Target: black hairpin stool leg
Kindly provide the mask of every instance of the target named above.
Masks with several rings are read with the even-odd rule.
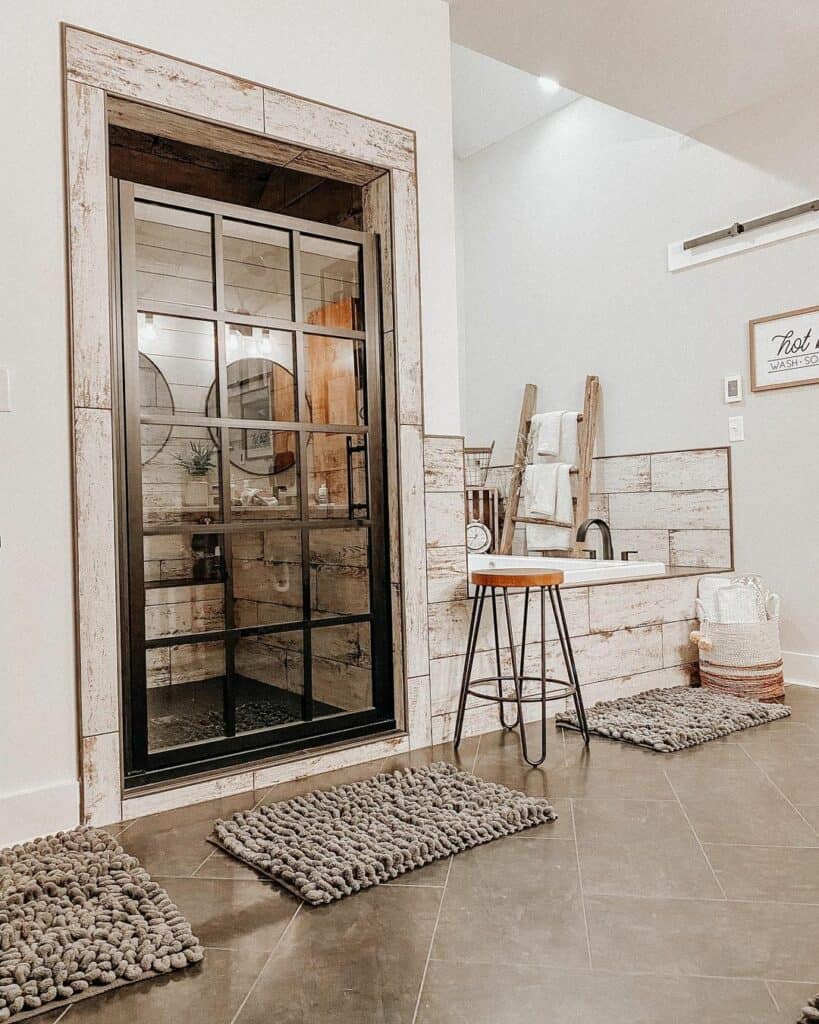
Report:
[[[457,712],[454,740],[454,747],[456,751],[460,744],[467,698],[469,689],[472,667],[474,660],[483,606],[486,590],[486,586],[478,586],[474,597],[467,642],[467,649]]]
[[[503,673],[501,659],[501,652],[496,601],[496,588],[492,586],[492,609],[497,679],[498,707],[499,720],[503,730],[512,731],[518,726],[519,717],[509,725],[505,720],[504,710]],[[514,660],[514,652],[512,656]]]
[[[523,713],[523,692],[525,653],[525,627],[522,636],[520,665],[522,670],[518,670],[508,593],[504,588],[504,602],[507,628],[510,646],[512,667],[518,713],[518,721],[523,759],[532,767],[538,767],[546,758],[545,686],[546,688],[545,671],[541,671],[541,702],[544,713],[541,722],[541,757],[532,760],[529,756],[525,721]],[[541,664],[545,668],[545,650],[543,636],[541,634]],[[543,596],[541,587],[541,627],[544,619]],[[525,621],[528,609],[528,589],[527,589],[524,616]]]
[[[566,670],[573,689],[572,695],[578,720],[579,729],[587,746],[590,738],[583,699],[572,646],[561,595],[559,587],[549,587],[549,594]]]

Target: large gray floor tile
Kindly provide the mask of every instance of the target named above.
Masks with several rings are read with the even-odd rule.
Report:
[[[239,1024],[408,1024],[412,1019],[442,893],[435,888],[379,886],[326,907],[301,909],[271,958],[237,1020]]]
[[[816,904],[819,915],[819,848],[797,848],[707,845],[705,848],[709,859],[729,899],[765,900]]]
[[[795,720],[819,728],[819,688],[807,686],[788,685],[785,692],[785,704],[791,708],[792,716]]]
[[[649,973],[730,977],[748,977],[819,982],[819,918],[814,907],[808,906],[711,900],[659,899],[590,895],[585,900],[591,940],[592,960],[594,968],[628,972],[636,967]]]
[[[430,961],[416,1024],[590,1024],[597,1021],[612,1024],[776,1024],[779,1020],[772,1000],[762,981],[613,975],[607,973],[563,971],[525,965],[487,964],[455,964]]]
[[[380,770],[385,771],[392,771],[409,767],[418,767],[441,761],[452,763],[464,771],[472,770],[480,741],[480,735],[471,737],[464,737],[457,752],[452,742],[443,743],[428,747],[420,748],[387,758],[381,765]]]
[[[659,896],[722,897],[722,892],[694,834],[677,802],[606,799],[582,799],[574,801],[574,814],[584,892]]]
[[[477,760],[490,761],[498,761],[508,765],[519,763],[525,769],[527,765],[522,756],[522,750],[519,732],[515,730],[498,730],[481,736]],[[553,719],[546,722],[546,760],[543,766],[563,764],[565,756],[563,730],[557,729]],[[530,757],[534,759],[541,756],[541,731],[539,723],[527,723],[526,728],[527,743]],[[506,714],[511,717],[511,709]]]
[[[139,859],[141,863],[151,874],[178,875],[192,875],[196,868],[212,853],[213,847],[206,842],[214,821],[253,806],[254,801],[253,792],[249,792],[135,819],[117,839],[126,851]]]
[[[72,1006],[63,1019],[64,1024],[168,1024],[186,1023],[229,1024],[259,973],[267,957],[266,953],[243,952],[239,953],[217,950],[206,950],[205,960],[199,965],[172,974],[166,977],[144,981],[85,1000]]]
[[[593,736],[588,751],[584,752],[582,740],[577,733],[567,731],[565,741],[567,766],[589,762],[600,768],[651,770],[662,771],[671,764],[700,765],[704,767],[739,768],[752,767],[748,755],[728,738],[715,740],[687,749],[671,753],[663,753],[626,742]]]
[[[729,739],[746,749],[752,758],[755,750],[760,751],[782,749],[792,745],[819,745],[819,725],[808,725],[794,716],[732,734]]]
[[[184,916],[190,921],[194,933],[204,946],[256,952],[272,950],[299,905],[298,900],[271,882],[259,879],[243,880],[198,878],[162,878],[159,874],[155,879],[165,888]]]
[[[792,846],[811,846],[816,844],[816,834],[759,770],[742,771],[670,766],[667,774],[689,817],[694,828],[702,842]]]
[[[497,841],[456,856],[453,860],[432,953],[437,959],[489,962],[502,958],[509,962],[531,962],[549,965],[588,966],[587,940],[574,842],[565,840],[544,841],[520,837]]]
[[[663,771],[612,768],[595,762],[593,756],[586,762],[580,762],[566,767],[553,769],[547,773],[546,797],[555,797],[588,798],[586,797],[675,800],[674,794]]]
[[[756,763],[767,773],[771,780],[792,803],[809,805],[819,802],[819,734],[815,743],[807,744],[793,744],[784,743],[775,747],[751,751],[751,755]]]

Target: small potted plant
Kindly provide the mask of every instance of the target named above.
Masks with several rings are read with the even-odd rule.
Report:
[[[186,506],[208,507],[209,499],[209,482],[207,478],[208,473],[215,467],[214,458],[215,450],[213,446],[201,442],[191,441],[190,446],[190,452],[176,456],[177,463],[187,471],[188,478],[185,482],[183,501]]]

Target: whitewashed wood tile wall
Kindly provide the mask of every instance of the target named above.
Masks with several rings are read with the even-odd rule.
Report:
[[[666,563],[675,566],[719,569],[732,568],[730,496],[730,453],[727,447],[597,458],[593,462],[592,488],[592,508],[610,523],[615,558],[623,551],[636,551],[632,558]],[[600,551],[599,538],[590,534],[587,545]]]
[[[688,636],[696,624],[693,615],[699,574],[642,582],[623,582],[587,587],[566,587],[563,599],[587,704],[652,688],[688,684],[696,670],[697,653]],[[463,440],[457,437],[427,437],[423,446],[426,490],[430,710],[432,741],[438,743],[452,739],[471,607],[467,596],[466,548],[451,543],[463,529]],[[728,508],[727,458],[723,450],[675,454],[658,460],[657,480],[665,485],[676,482],[679,493],[693,498],[692,509],[714,509],[714,521],[723,525]],[[595,478],[598,487],[607,487],[593,496],[593,514],[609,515],[609,503],[619,496],[645,495],[652,500],[652,455],[596,460]],[[702,534],[728,533],[721,529],[699,529],[700,519],[692,518],[680,530],[646,529],[619,532],[633,546],[650,543],[652,553],[639,555],[667,562],[672,534],[677,545],[698,543],[697,552],[704,551]],[[465,736],[499,728],[497,708],[470,697],[466,707]],[[495,673],[491,611],[488,603],[478,640],[473,677]],[[525,666],[528,673],[539,671],[540,648],[538,616],[531,597]],[[566,677],[554,624],[547,616],[546,671],[557,677]],[[515,636],[520,636],[524,594],[515,592],[510,598]],[[501,662],[504,673],[511,672],[510,653],[501,617]],[[664,509],[677,498],[658,491],[657,509]],[[540,707],[531,704],[526,713],[527,720],[537,717]],[[563,701],[549,707],[550,715],[562,709]],[[697,496],[708,493],[709,503]]]

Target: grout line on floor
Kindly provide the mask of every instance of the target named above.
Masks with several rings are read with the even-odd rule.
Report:
[[[630,900],[654,900],[688,902],[711,902],[722,905],[726,903],[737,904],[768,905],[790,907],[819,907],[819,903],[796,901],[781,899],[753,899],[745,897],[716,897],[672,895],[649,895],[638,893],[595,891],[587,895],[596,898],[608,898]]]
[[[723,900],[727,900],[727,895],[723,886],[708,856],[702,841],[697,833],[681,800],[666,770],[664,769],[664,774],[685,819],[699,847],[707,865],[722,895]]]
[[[785,801],[796,813],[814,834],[819,836],[819,830],[817,830],[799,809],[784,792],[774,781],[768,773],[764,766],[755,761],[751,752],[742,747],[770,784]]]
[[[471,766],[469,770],[473,775],[477,765],[481,742],[483,734],[478,734],[476,748],[473,757]]]
[[[197,877],[199,872],[204,866],[214,855],[216,851],[216,847],[215,849],[210,850],[208,854],[192,873],[191,877]]]
[[[418,1014],[434,943],[445,897],[447,885],[450,875],[454,856],[451,855],[447,872],[442,890],[441,897],[431,936],[427,955],[419,986],[418,993],[414,1010],[411,1020],[411,1024],[416,1024]],[[476,756],[480,744],[479,740]]]
[[[732,848],[746,848],[776,850],[812,850],[819,849],[819,843],[809,846],[789,844],[763,843],[733,843],[706,841],[703,845],[710,846],[722,846]]]
[[[768,980],[765,978],[764,983],[767,991],[777,1012],[780,1013],[782,1012],[781,1008],[778,1003],[772,990]]]
[[[815,985],[819,984],[819,975],[815,978],[784,978],[766,979],[760,976],[746,975],[717,975],[694,973],[681,974],[671,970],[665,973],[658,971],[648,971],[626,970],[603,967],[590,968],[573,965],[542,963],[538,961],[527,961],[522,965],[520,960],[507,961],[495,958],[488,960],[431,957],[429,962],[462,965],[479,965],[520,968],[522,966],[536,970],[540,969],[580,975],[599,974],[610,976],[664,978],[675,980],[692,978],[699,979],[727,981],[775,982],[786,984]]]
[[[232,1018],[229,1024],[235,1024],[248,1001],[266,968],[269,963],[296,919],[304,904],[300,902],[290,919],[260,969],[258,973]]]
[[[573,801],[570,797],[569,802],[573,833],[579,886],[586,938],[588,960],[590,969],[593,969],[593,962],[587,911],[586,908],[582,874],[574,811]]]

